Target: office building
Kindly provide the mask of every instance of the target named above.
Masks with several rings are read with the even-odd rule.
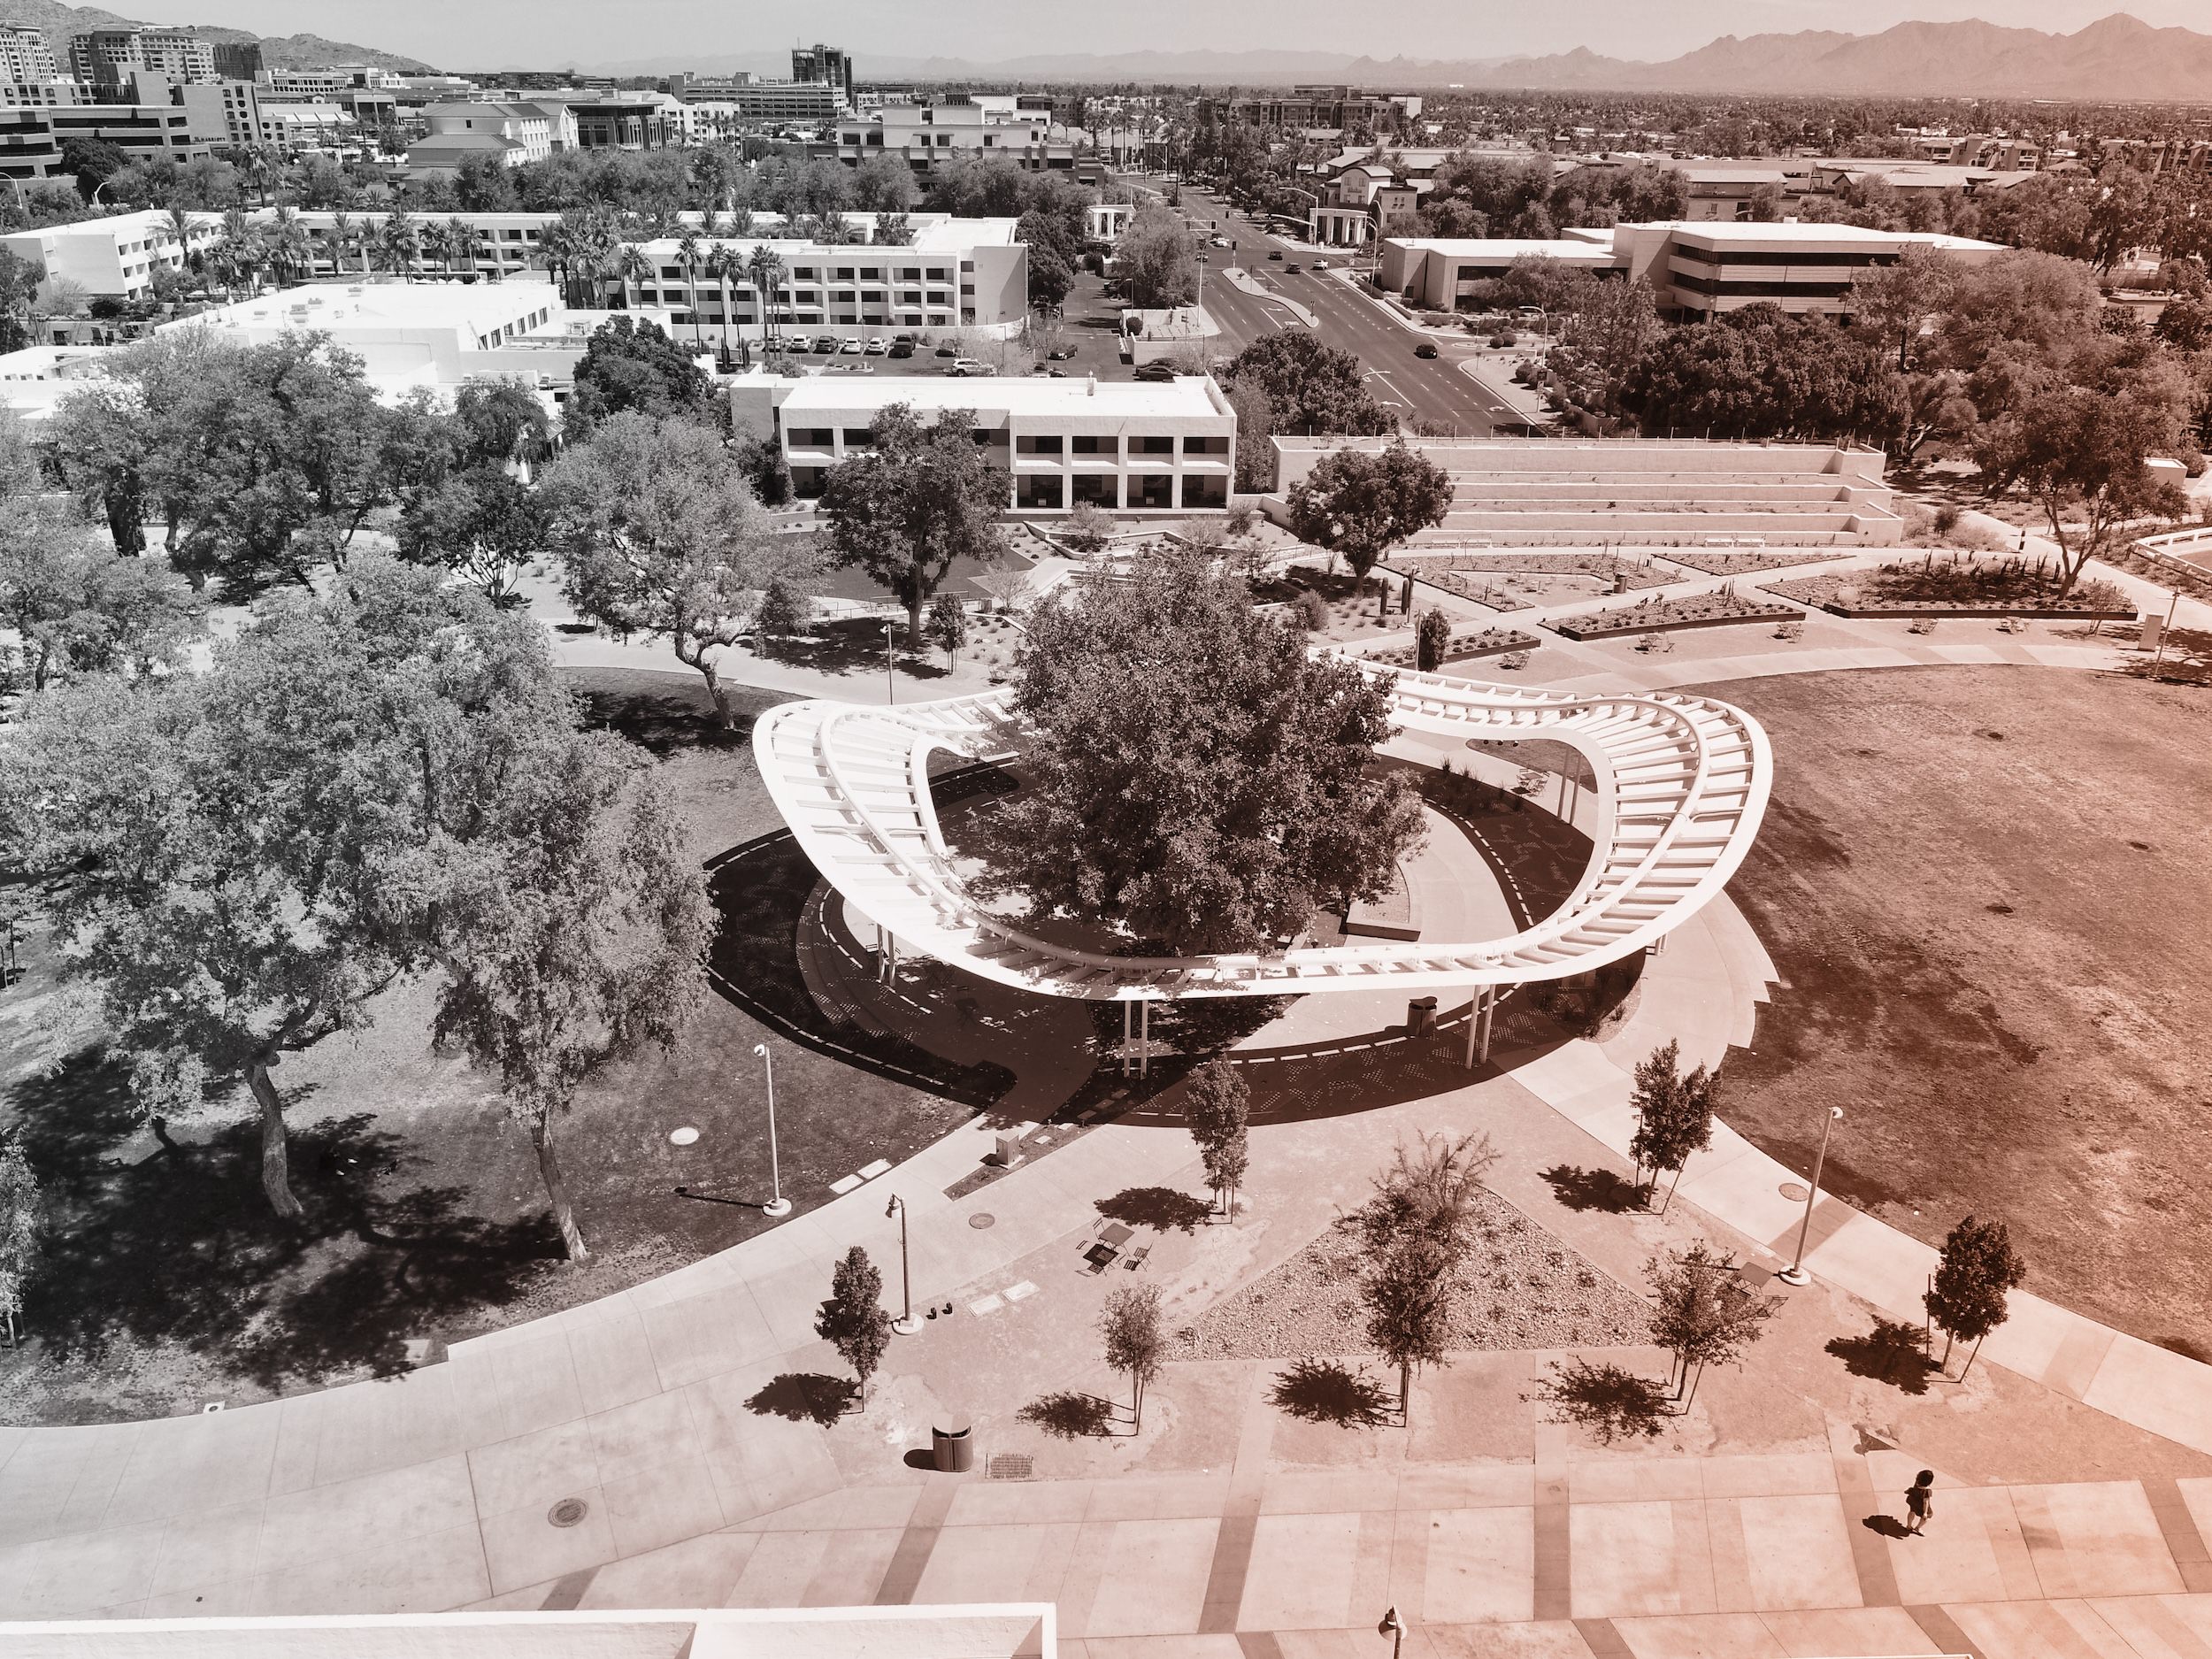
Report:
[[[42,268],[50,279],[66,279],[89,296],[137,299],[151,293],[153,271],[160,266],[181,276],[190,254],[211,245],[221,234],[221,215],[211,212],[190,212],[183,236],[165,210],[145,210],[102,219],[0,234],[0,247]]]
[[[498,152],[507,165],[546,159],[554,150],[553,122],[545,110],[533,103],[457,102],[432,104],[425,112],[429,139],[474,137],[503,141]],[[418,166],[414,148],[410,150],[410,166]]]
[[[810,48],[793,48],[791,58],[793,82],[826,85],[836,88],[844,105],[850,107],[854,95],[853,65],[843,49],[818,43]]]
[[[774,430],[798,496],[818,495],[832,465],[870,447],[872,424],[888,403],[908,403],[926,420],[952,411],[967,411],[975,437],[1011,474],[1007,508],[1016,513],[1057,514],[1084,503],[1118,512],[1160,513],[1226,511],[1237,435],[1235,412],[1210,377],[1184,377],[1156,382],[1074,379],[807,376],[790,380],[757,373],[736,380],[730,391],[732,423],[741,430]]]
[[[227,81],[251,81],[264,71],[263,53],[258,41],[212,42],[212,57],[217,77]]]
[[[0,23],[0,81],[34,85],[54,81],[62,76],[61,67],[43,34],[37,28],[20,23]]]
[[[890,154],[906,161],[914,173],[924,178],[954,158],[1004,157],[1028,170],[1072,171],[1075,165],[1072,144],[1049,141],[1050,114],[1018,109],[1010,97],[998,105],[979,102],[887,104],[864,120],[843,123],[838,130],[835,157],[851,166],[875,154]]]
[[[578,149],[656,150],[669,147],[679,141],[683,128],[680,103],[662,94],[621,95],[597,99],[565,101],[574,122]]]
[[[152,73],[174,83],[211,82],[219,80],[212,42],[182,30],[145,29],[93,30],[73,37],[71,66],[75,78],[94,89],[96,96],[120,101],[126,82],[134,73]]]

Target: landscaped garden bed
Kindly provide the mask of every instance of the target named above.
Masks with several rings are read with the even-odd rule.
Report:
[[[2018,557],[1986,558],[1930,554],[1919,559],[1899,560],[1876,568],[1772,582],[1763,590],[1846,618],[1915,617],[1919,618],[2002,617],[2082,620],[2134,619],[2138,611],[2116,587],[2105,581],[2083,580],[2061,599],[2059,573],[2050,561]]]
[[[1516,628],[1490,628],[1475,633],[1454,634],[1441,655],[1443,664],[1506,655],[1536,649],[1541,643],[1535,635]],[[1409,669],[1417,668],[1417,647],[1408,643],[1360,653],[1363,661]]]
[[[1678,572],[1645,561],[1627,560],[1610,554],[1586,552],[1551,554],[1509,551],[1494,553],[1402,554],[1392,561],[1394,572],[1498,611],[1532,608],[1585,595],[1661,586],[1681,580]]]
[[[1810,550],[1760,550],[1740,551],[1687,546],[1671,549],[1662,556],[1669,562],[1710,575],[1730,577],[1812,564],[1830,562],[1853,555],[1857,549],[1849,546]]]
[[[1545,625],[1568,639],[1586,640],[1796,618],[1800,614],[1794,606],[1742,595],[1729,588],[1665,600],[1648,599],[1635,605],[1548,619]]]

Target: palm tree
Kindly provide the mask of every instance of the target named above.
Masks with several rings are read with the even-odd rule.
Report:
[[[677,242],[676,259],[685,276],[695,333],[695,349],[702,347],[701,321],[695,290],[704,259],[704,254],[697,234],[687,225]]]
[[[564,304],[573,304],[572,270],[578,246],[578,238],[573,231],[565,220],[546,227],[541,239],[541,256],[544,260],[549,275],[562,296]]]
[[[764,352],[770,349],[775,337],[774,328],[778,317],[777,302],[780,295],[785,266],[783,258],[765,242],[756,244],[747,260],[747,267],[762,309]]]
[[[349,213],[342,209],[333,213],[327,236],[332,259],[333,275],[342,274],[346,255],[355,247],[358,234],[358,227]]]
[[[472,273],[475,267],[475,243],[473,229],[457,214],[449,219],[445,227],[449,250],[449,270],[454,258],[460,259]]]
[[[380,250],[385,257],[387,268],[411,279],[413,274],[421,248],[420,230],[404,209],[395,209],[387,218],[378,233]]]
[[[434,222],[423,226],[419,233],[420,247],[426,260],[437,259],[442,273],[449,274],[453,253],[449,234],[443,224]]]
[[[619,254],[612,263],[611,273],[623,284],[625,307],[632,303],[632,289],[654,277],[654,264],[645,254],[641,246],[635,242],[623,242]]]
[[[296,210],[280,203],[275,209],[270,224],[263,234],[277,280],[281,283],[305,265],[308,244],[305,232],[300,224]]]
[[[722,337],[722,357],[726,364],[731,358],[730,330],[732,303],[729,284],[730,276],[744,268],[739,257],[728,244],[716,239],[707,250],[703,264],[704,273],[717,281],[719,288]]]

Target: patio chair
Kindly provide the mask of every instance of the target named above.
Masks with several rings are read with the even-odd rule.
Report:
[[[1129,1253],[1123,1264],[1127,1271],[1134,1271],[1140,1269],[1148,1258],[1152,1247],[1148,1242],[1139,1246]]]

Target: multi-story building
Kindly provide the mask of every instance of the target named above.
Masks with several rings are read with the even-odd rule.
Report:
[[[574,124],[577,149],[650,150],[666,148],[678,142],[681,133],[680,104],[664,95],[649,93],[565,101]]]
[[[59,146],[53,134],[50,109],[28,103],[0,106],[0,177],[19,181],[42,180],[50,176],[59,166]]]
[[[221,233],[221,218],[216,213],[188,213],[182,234],[165,211],[148,210],[97,219],[20,231],[0,236],[0,247],[43,268],[49,279],[65,278],[89,295],[135,299],[151,293],[153,270],[161,266],[181,275],[190,254],[211,245]]]
[[[889,403],[905,403],[928,420],[957,411],[970,420],[975,441],[1010,470],[1009,512],[1064,513],[1084,503],[1118,512],[1167,514],[1223,511],[1229,505],[1236,440],[1235,411],[1210,377],[1183,377],[1158,382],[1033,379],[809,376],[790,380],[755,374],[736,381],[731,391],[732,423],[741,429],[774,430],[798,496],[819,495],[832,466],[872,447],[873,424]]]
[[[213,62],[218,77],[227,81],[251,81],[264,71],[263,53],[258,41],[212,42]]]
[[[711,134],[721,135],[757,125],[782,125],[817,127],[836,120],[848,112],[847,100],[839,88],[827,82],[756,81],[744,83],[713,86],[694,83],[677,95]]]
[[[1379,131],[1394,131],[1420,116],[1425,104],[1420,95],[1380,93],[1336,86],[1297,86],[1287,93],[1276,92],[1226,98],[1214,96],[1199,99],[1197,112],[1200,121],[1295,131],[1323,129],[1342,131],[1363,127]]]
[[[1072,171],[1075,165],[1072,144],[1049,141],[1050,114],[1018,109],[1010,103],[1002,108],[973,102],[886,105],[866,120],[840,125],[835,157],[853,166],[870,156],[887,153],[904,160],[917,175],[926,176],[956,157],[1004,157],[1028,170]]]
[[[428,134],[433,138],[459,135],[487,135],[507,141],[511,147],[503,152],[510,165],[546,159],[554,151],[553,123],[544,109],[533,103],[455,102],[433,104],[425,111]]]
[[[87,102],[85,88],[73,80],[58,79],[40,82],[0,81],[0,106],[10,107],[22,106],[42,107],[79,104]]]
[[[0,81],[35,86],[60,79],[62,73],[54,53],[42,31],[25,23],[0,23]]]
[[[288,150],[330,145],[348,133],[354,124],[351,115],[334,103],[284,104],[257,102],[256,127],[260,142]]]
[[[792,81],[827,85],[838,89],[843,105],[851,106],[854,96],[853,65],[843,49],[818,43],[810,48],[794,48],[791,53]]]
[[[152,73],[173,82],[210,82],[219,80],[212,42],[185,31],[132,28],[96,30],[76,35],[72,42],[72,69],[76,79],[94,88],[96,97],[118,96],[133,73]]]
[[[226,140],[235,146],[261,142],[261,96],[258,83],[251,80],[226,79],[219,83]]]

